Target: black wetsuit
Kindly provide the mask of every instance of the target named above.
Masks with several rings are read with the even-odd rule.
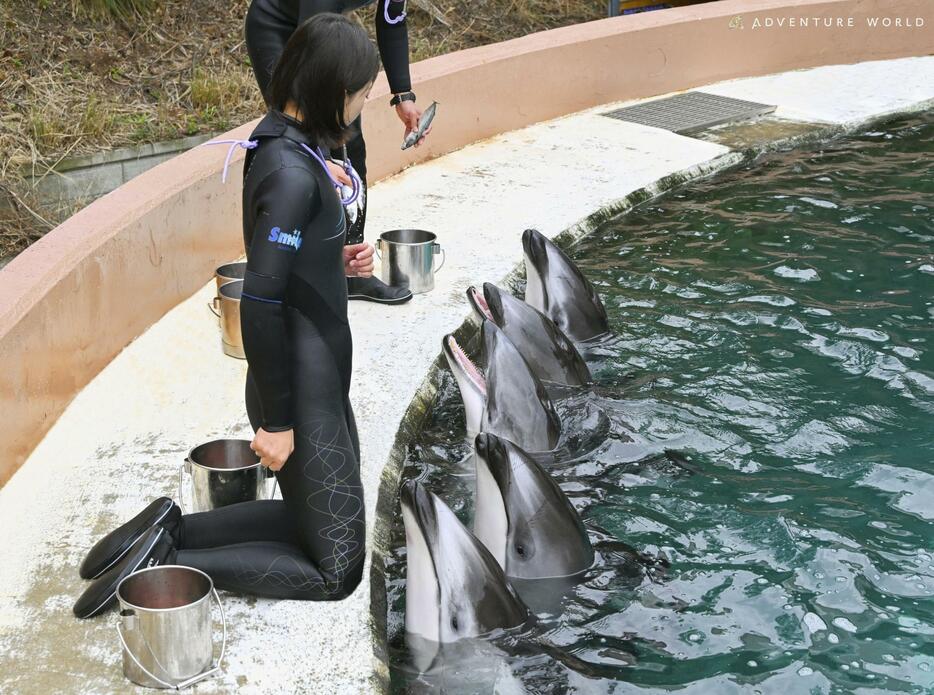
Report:
[[[248,366],[246,390],[247,411],[253,427],[274,431],[293,429],[295,449],[277,476],[283,499],[249,502],[182,517],[177,535],[178,563],[206,571],[219,588],[268,597],[317,600],[340,599],[352,592],[361,579],[365,550],[364,496],[359,473],[359,444],[349,397],[352,345],[347,313],[347,291],[342,254],[346,231],[343,207],[322,165],[301,147],[302,141],[314,148],[296,127],[295,121],[271,111],[250,136],[260,144],[247,153],[244,167],[243,226],[248,259],[241,304],[241,329]]]
[[[255,76],[261,90],[265,95],[275,66],[288,40],[298,25],[317,13],[326,12],[342,13],[370,4],[372,0],[252,0],[246,18],[245,35],[247,48]],[[376,0],[376,28],[377,44],[390,87],[394,94],[411,90],[408,49],[408,31],[405,18],[397,22],[406,4],[401,0]],[[346,144],[347,156],[366,186],[366,149],[362,134],[361,118],[357,117],[353,124],[357,134]],[[366,209],[365,204],[348,233],[348,243],[362,243]],[[332,156],[342,159],[342,149],[331,151]],[[386,20],[387,13],[392,22]]]

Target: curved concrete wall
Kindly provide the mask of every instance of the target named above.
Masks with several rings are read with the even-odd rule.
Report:
[[[416,161],[440,155],[494,134],[608,102],[653,96],[735,77],[760,75],[800,68],[931,54],[934,38],[928,0],[723,0],[716,2],[587,23],[430,59],[412,66],[412,79],[422,100],[435,99],[441,104],[439,117],[427,145],[409,153],[400,153],[401,127],[387,103],[388,87],[381,76],[362,117],[368,145],[370,184]],[[207,282],[218,264],[241,255],[239,155],[226,186],[219,179],[225,152],[220,146],[196,148],[143,174],[87,207],[34,244],[0,271],[0,395],[0,485],[18,468],[73,397],[124,347],[160,317]],[[812,28],[756,28],[755,21],[781,17],[844,18],[843,26]],[[927,25],[918,31],[895,26],[870,28],[865,19],[875,16],[924,18]],[[224,137],[247,137],[253,124],[245,124]]]

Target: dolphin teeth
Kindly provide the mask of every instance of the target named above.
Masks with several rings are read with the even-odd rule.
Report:
[[[467,355],[452,335],[448,343],[456,358],[464,368],[466,372],[482,392],[486,395],[486,386],[485,377],[479,369]]]

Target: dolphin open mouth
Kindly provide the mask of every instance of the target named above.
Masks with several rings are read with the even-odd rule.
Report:
[[[453,335],[447,337],[447,346],[454,359],[472,383],[482,394],[486,395],[486,381],[483,374],[457,342]]]
[[[474,308],[481,317],[491,320],[494,320],[492,313],[484,295],[475,287],[471,286],[468,290],[468,296]]]

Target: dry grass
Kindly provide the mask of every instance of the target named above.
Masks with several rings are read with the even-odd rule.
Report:
[[[90,16],[100,18],[126,18],[149,11],[156,4],[154,0],[72,0],[72,9],[74,14],[86,13]]]
[[[251,72],[243,41],[243,19],[250,0],[47,0],[0,0],[0,131],[0,257],[16,253],[75,211],[75,206],[40,207],[28,183],[28,176],[42,176],[66,157],[117,147],[228,129],[262,113],[263,104]],[[451,26],[445,27],[409,1],[410,54],[413,61],[474,46],[505,40],[532,32],[604,17],[605,2],[598,0],[433,0]],[[374,40],[374,4],[357,13]]]

